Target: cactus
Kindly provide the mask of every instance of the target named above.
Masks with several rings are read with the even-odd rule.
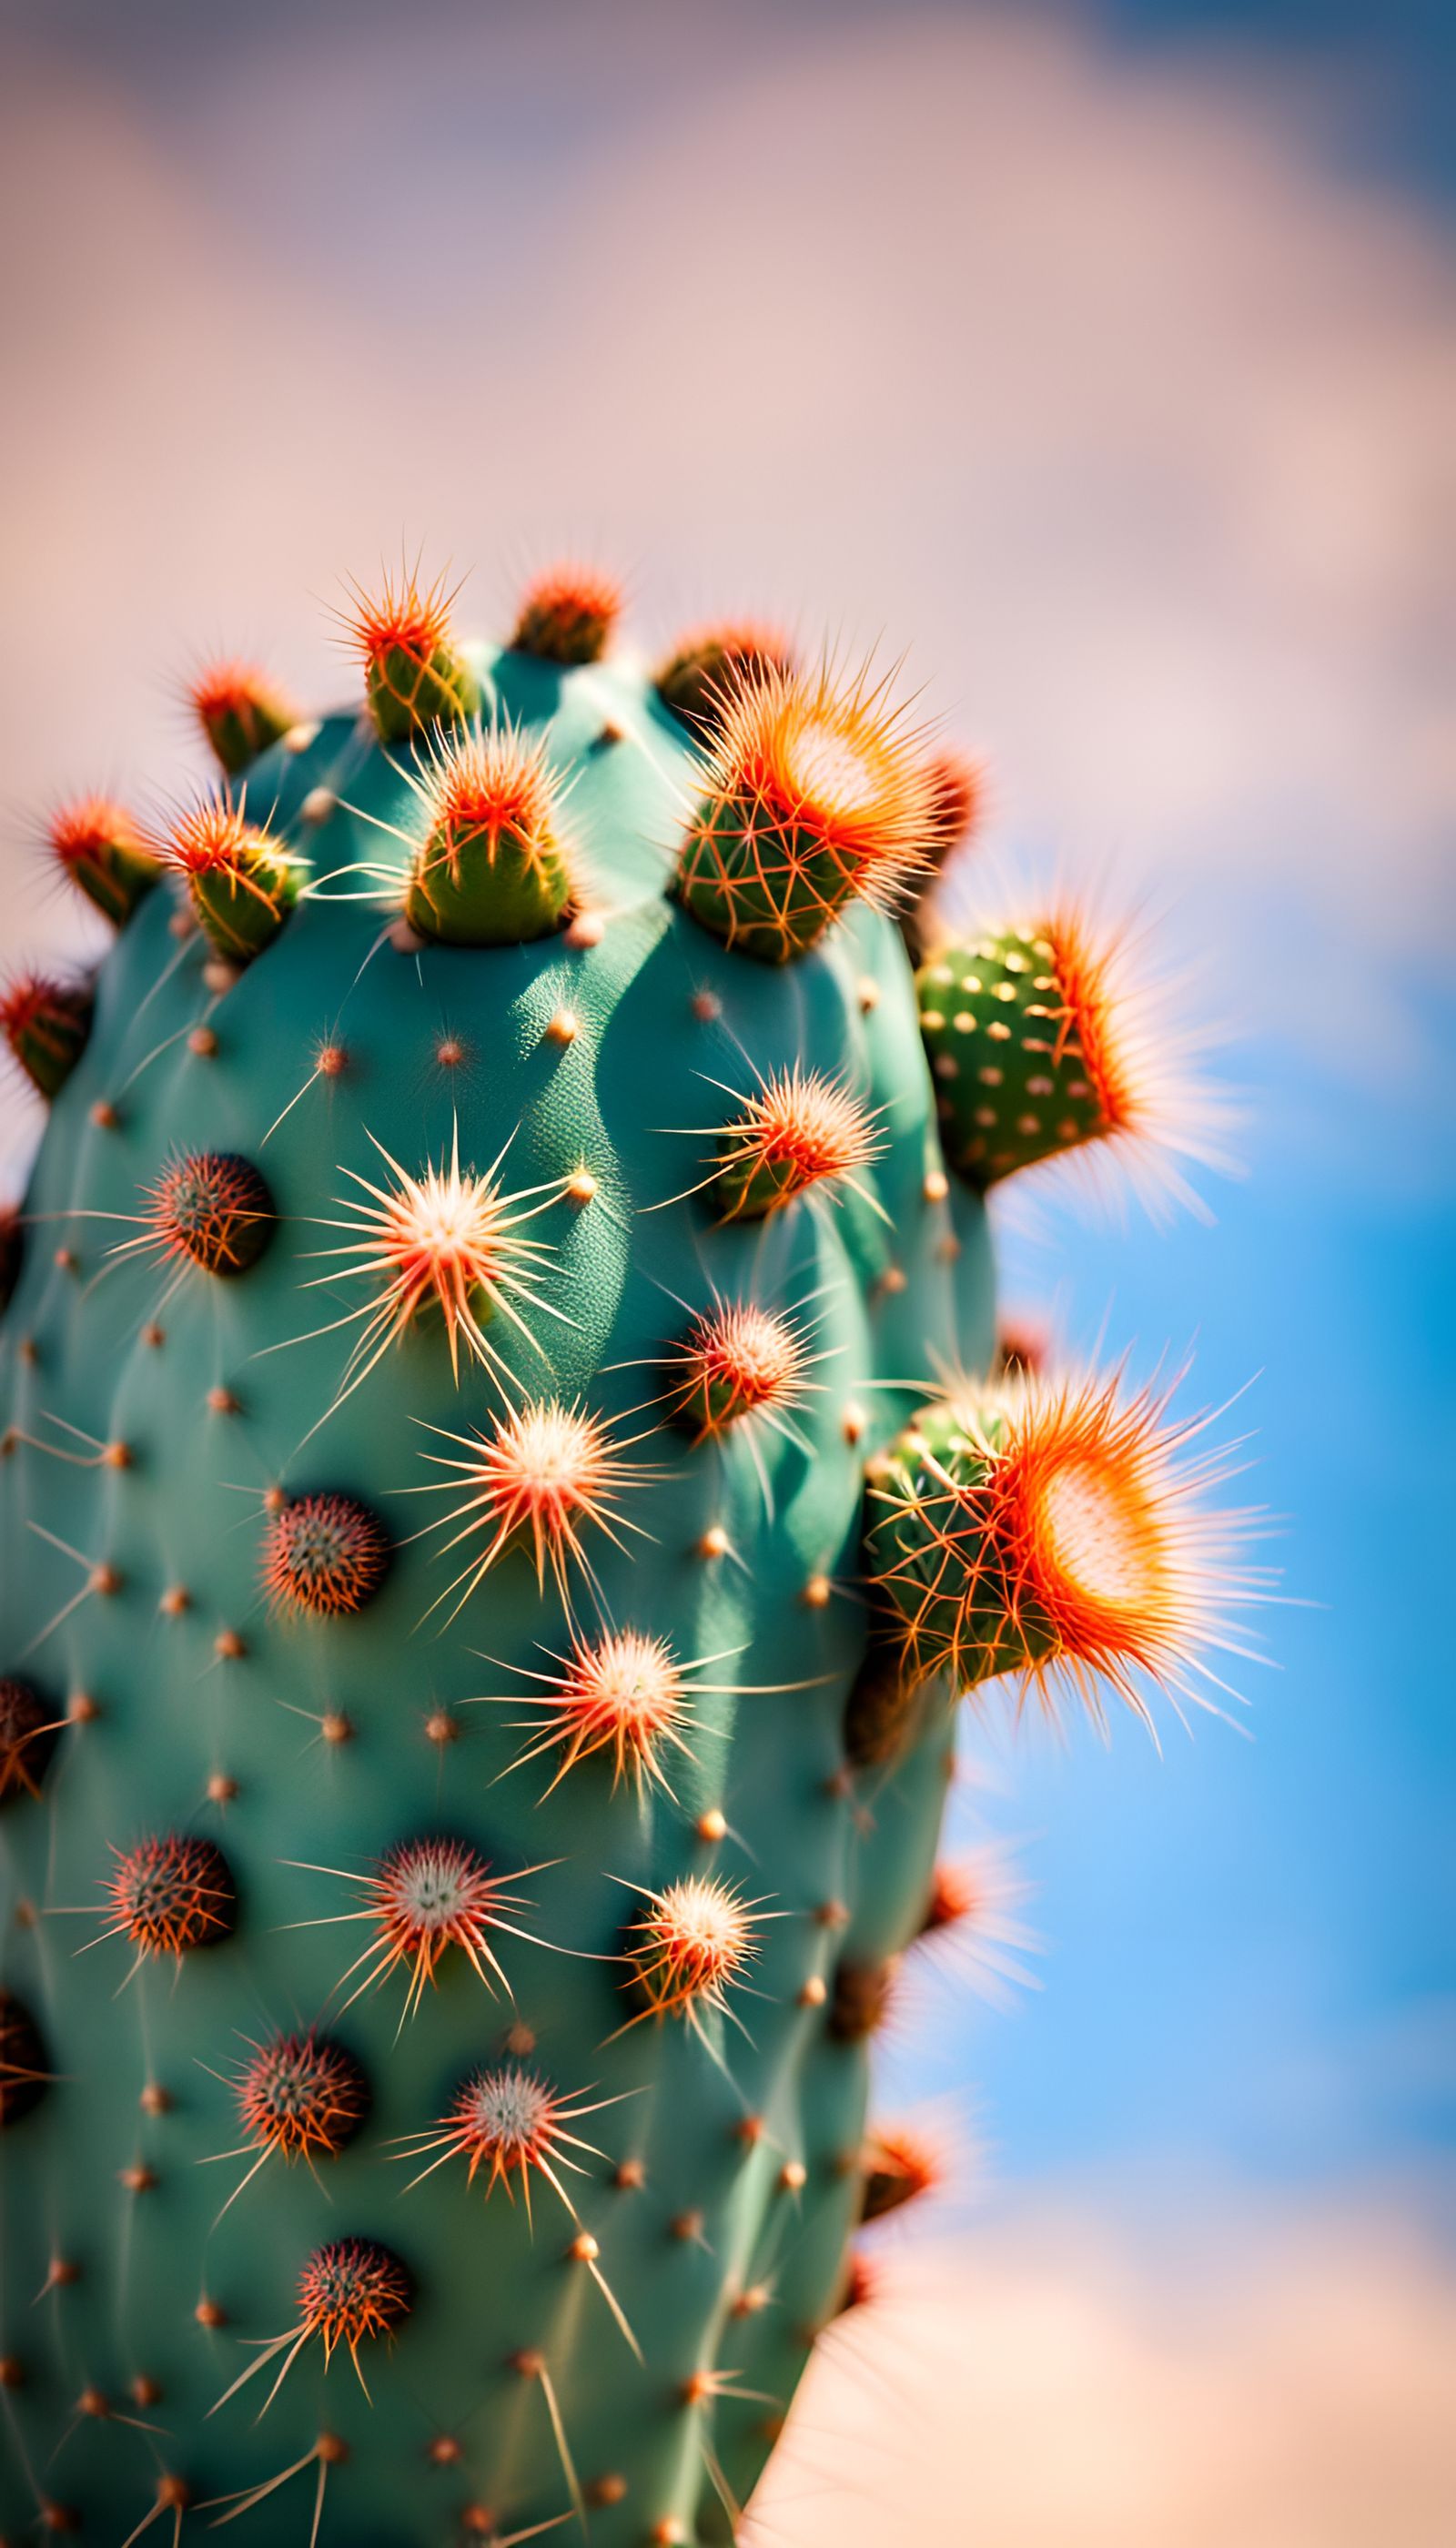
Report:
[[[50,1100],[5,1320],[0,1780],[7,1894],[0,2046],[6,2274],[0,2532],[180,2541],[235,2520],[240,2538],[401,2548],[581,2528],[603,2548],[730,2538],[820,2333],[875,2283],[855,2234],[943,2173],[914,2132],[864,2133],[868,2049],[920,1939],[978,1918],[979,1885],[935,1865],[957,1699],[1007,1672],[1038,1693],[1187,1687],[1220,1599],[1218,1533],[1184,1511],[1189,1474],[1161,1399],[998,1365],[985,1185],[1024,1159],[1136,1130],[1152,1106],[1106,1008],[1094,1065],[1056,931],[997,937],[970,1031],[964,950],[912,976],[893,912],[937,873],[956,793],[872,680],[805,670],[748,622],[683,642],[654,679],[610,651],[616,589],[571,568],[536,581],[502,649],[461,644],[442,585],[355,596],[365,703],[308,725],[236,666],[197,689],[224,778],[154,838],[115,808],[54,840],[55,859],[118,927],[93,992],[26,979],[0,1008],[14,1053]],[[986,1129],[942,1059],[978,1039],[1011,1058]],[[1026,1129],[1048,1004],[1057,1103]]]

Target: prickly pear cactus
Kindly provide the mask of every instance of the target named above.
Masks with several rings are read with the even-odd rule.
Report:
[[[358,596],[364,705],[308,724],[246,666],[222,666],[196,691],[221,782],[156,825],[93,798],[56,818],[55,858],[118,931],[96,982],[16,981],[0,1023],[52,1114],[6,1263],[0,1760],[3,1846],[4,2538],[190,2539],[235,2520],[240,2539],[414,2548],[582,2528],[604,2548],[730,2538],[819,2333],[862,2289],[851,2241],[931,2175],[905,2136],[865,2137],[866,2053],[905,1950],[975,1903],[934,1865],[958,1697],[1006,1672],[1138,1690],[1198,1637],[1207,1581],[1160,1406],[1103,1385],[997,1378],[984,1188],[1007,1169],[1146,1129],[1147,1077],[1091,949],[1064,913],[934,955],[916,985],[904,948],[974,790],[903,727],[874,683],[802,671],[774,631],[704,630],[650,674],[610,648],[616,596],[601,576],[543,576],[500,652],[461,646],[438,589]]]

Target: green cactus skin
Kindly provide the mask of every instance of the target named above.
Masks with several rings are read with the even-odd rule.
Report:
[[[142,902],[101,971],[91,1043],[56,1096],[25,1211],[68,1237],[76,1268],[30,1248],[4,1327],[0,1672],[67,1696],[46,1777],[5,1807],[4,1984],[32,2022],[45,2093],[5,2100],[4,2190],[8,2454],[0,2480],[0,2534],[30,2536],[46,2501],[116,2547],[172,2487],[184,2547],[218,2516],[201,2505],[299,2470],[235,2523],[237,2540],[304,2544],[322,2481],[321,2548],[447,2548],[477,2505],[506,2533],[573,2513],[557,2416],[596,2548],[721,2541],[757,2479],[815,2337],[840,2306],[862,2201],[866,2049],[830,2026],[838,1973],[899,1956],[922,1924],[954,1739],[948,1687],[920,1690],[896,1751],[854,1774],[843,1729],[867,1639],[859,1556],[864,1463],[901,1433],[938,1368],[986,1369],[995,1332],[988,1240],[978,1197],[945,1180],[909,971],[892,922],[854,903],[784,976],[730,950],[663,894],[663,852],[700,780],[689,738],[645,678],[612,661],[568,672],[503,651],[449,691],[548,744],[607,923],[520,945],[400,951],[356,879],[417,835],[419,754],[344,714],[263,757],[249,785],[305,889],[222,998],[208,991],[203,939],[176,945],[166,893]],[[560,1593],[512,1547],[454,1610],[435,1453],[499,1423],[502,1389],[428,1311],[346,1381],[372,1280],[350,1270],[349,1195],[447,1158],[458,1133],[460,1161],[542,1203],[530,1230],[552,1250],[525,1314],[550,1369],[499,1309],[483,1327],[526,1390],[592,1409],[622,1446],[621,1540],[586,1533],[603,1616],[708,1668],[670,1783],[613,1781],[607,1758],[518,1765],[539,1683],[570,1640]],[[490,1935],[512,1993],[491,1992],[455,1949],[405,2023],[402,1975],[354,1997],[361,1882],[398,1844],[436,1838],[474,1851],[524,1906]],[[797,1064],[845,1083],[875,1130],[873,1158],[764,1220],[723,1219],[694,1127]],[[799,1317],[820,1359],[790,1439],[748,1418],[696,1440],[659,1394],[689,1314],[718,1299]],[[573,2218],[539,2178],[527,2211],[454,2157],[420,2182],[398,2144],[429,2132],[471,2074],[513,2059],[584,2109]],[[620,1955],[645,1893],[693,1876],[726,1881],[768,1913],[722,2018],[645,2017]],[[231,2084],[258,2043],[317,2027],[362,2074],[368,2113],[311,2167],[276,2156],[228,2203],[252,2161]],[[279,1217],[256,1263],[228,1277],[127,1244],[168,1163],[217,1153],[252,1164]],[[169,1833],[212,1844],[235,1895],[230,1934],[142,1964],[109,1927],[120,1853]],[[317,2249],[372,2241],[408,2276],[409,2312],[351,2361],[308,2340],[260,2419],[273,2366],[219,2406],[265,2342],[299,2326],[299,2279]],[[262,1574],[283,1513],[328,1494],[376,1517],[392,1560],[358,1612],[308,1609]],[[572,1570],[577,1629],[597,1634],[596,1600]],[[82,1436],[126,1457],[69,1458]],[[84,2390],[119,2412],[76,2413]]]
[[[937,1085],[939,1110],[949,1153],[958,1174],[983,1187],[1032,1164],[1107,1136],[1117,1128],[1118,1104],[1101,1056],[1086,1046],[1096,1011],[1085,981],[1069,982],[1066,956],[1048,932],[1008,929],[962,944],[947,945],[915,976],[922,1028]]]

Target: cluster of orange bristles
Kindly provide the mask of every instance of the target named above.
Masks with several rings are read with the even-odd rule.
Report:
[[[218,1942],[231,1932],[237,1902],[229,1868],[216,1844],[195,1835],[168,1834],[149,1837],[128,1850],[116,1852],[116,1864],[107,1890],[108,1925],[103,1935],[124,1937],[136,1948],[138,1960],[166,1956],[179,1960],[186,1954]]]

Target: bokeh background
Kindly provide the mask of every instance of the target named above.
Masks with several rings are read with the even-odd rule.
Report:
[[[1003,1228],[1007,1293],[1073,1343],[1197,1353],[1197,1396],[1236,1404],[1288,1598],[1262,1621],[1272,1668],[1239,1674],[1249,1709],[1183,1731],[978,1728],[956,1809],[965,1834],[1018,1838],[1042,1954],[1004,2011],[932,1982],[885,2049],[885,2103],[925,2111],[954,2150],[952,2193],[918,2234],[888,2239],[880,2294],[828,2348],[754,2528],[764,2547],[1436,2548],[1456,2531],[1451,1759],[1449,1447],[1453,1430],[1450,926],[1456,289],[1450,250],[1456,19],[1438,6],[1202,0],[1000,9],[899,0],[360,5],[40,0],[0,9],[0,517],[5,933],[22,956],[76,946],[78,922],[49,895],[35,832],[57,793],[106,783],[155,805],[203,770],[178,689],[208,650],[258,650],[306,696],[348,686],[329,606],[402,547],[470,574],[462,615],[499,624],[520,571],[574,545],[624,569],[645,643],[704,610],[759,608],[894,658],[949,736],[988,755],[993,789],[983,859],[1001,871],[1091,875],[1109,900],[1153,909],[1200,977],[1188,1005],[1228,1024],[1246,1176],[1165,1233],[1046,1212]],[[4,1156],[18,1181],[35,1125],[11,1084]]]

